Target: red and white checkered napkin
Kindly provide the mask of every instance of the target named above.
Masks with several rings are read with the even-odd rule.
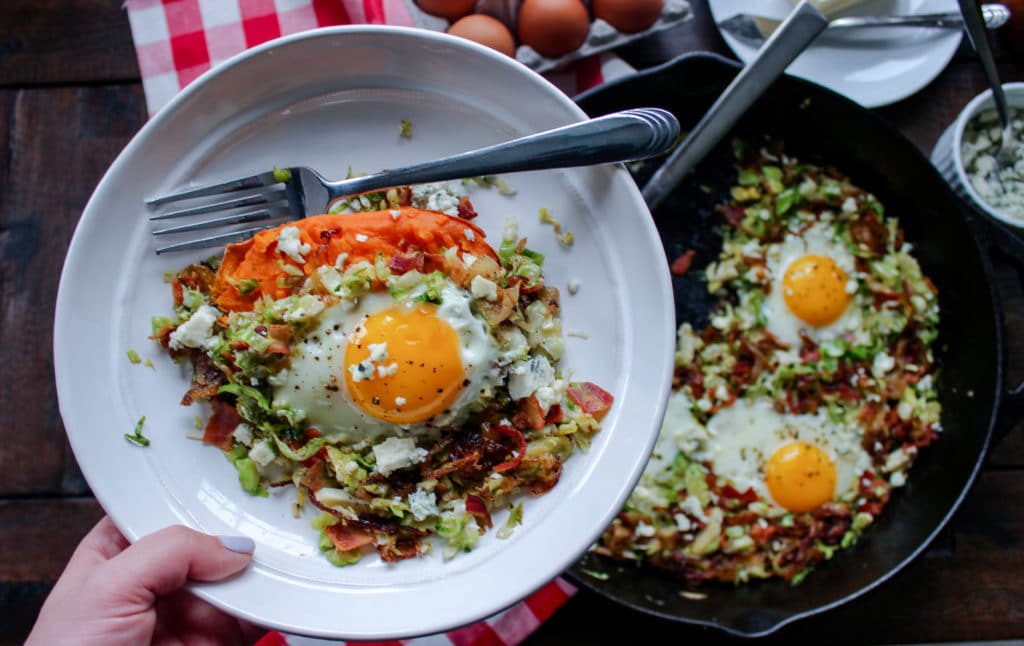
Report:
[[[181,89],[208,69],[249,48],[278,37],[324,26],[367,23],[414,26],[406,0],[126,0],[126,5],[149,111],[152,116],[173,98]],[[416,646],[512,646],[521,642],[575,593],[575,587],[562,579],[556,579],[520,603],[483,621],[453,631],[390,644],[410,644]],[[554,84],[571,96],[634,70],[612,54],[580,60],[572,68],[546,75]],[[260,646],[300,646],[327,643],[323,641],[271,632],[259,642]]]
[[[576,589],[563,579],[559,578],[551,582],[521,602],[502,612],[479,622],[452,631],[401,641],[369,642],[351,642],[351,646],[513,646],[522,642],[531,634],[575,593]],[[255,646],[324,646],[338,643],[316,639],[271,632],[258,641]]]
[[[125,0],[150,115],[155,114],[185,86],[208,69],[247,49],[278,37],[324,26],[367,23],[415,26],[407,0]],[[547,78],[571,96],[634,70],[613,54],[581,60],[566,70],[548,74]]]

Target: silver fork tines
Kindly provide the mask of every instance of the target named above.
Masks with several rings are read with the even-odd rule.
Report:
[[[233,230],[196,239],[186,239],[158,248],[157,253],[216,246],[241,239],[272,226],[272,222],[283,219],[299,219],[313,212],[322,213],[337,198],[395,187],[505,173],[573,167],[640,160],[667,152],[679,140],[680,126],[674,115],[658,108],[641,108],[619,112],[442,159],[339,181],[328,181],[311,168],[293,167],[188,190],[148,200],[147,205],[152,209],[174,202],[227,194],[230,199],[194,204],[177,210],[152,214],[151,221],[162,221],[208,214],[220,214],[213,218],[190,222],[154,231],[155,235],[174,235],[217,227],[264,221],[260,227]],[[232,195],[242,191],[251,191],[242,195]]]
[[[280,183],[274,170],[245,178],[237,179],[187,190],[147,200],[146,204],[152,207],[176,201],[229,193],[244,190],[269,186]]]

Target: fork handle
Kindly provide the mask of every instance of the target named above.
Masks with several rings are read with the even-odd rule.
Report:
[[[611,114],[438,160],[325,184],[331,200],[344,196],[398,186],[460,179],[468,177],[525,171],[542,170],[638,160],[654,156],[667,151],[679,138],[680,128],[678,121],[670,112],[655,108],[640,108]]]

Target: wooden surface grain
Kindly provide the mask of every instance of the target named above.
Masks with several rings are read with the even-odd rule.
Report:
[[[89,196],[105,169],[145,121],[145,105],[126,15],[115,0],[8,0],[0,3],[0,360],[6,377],[0,380],[0,644],[21,643],[39,607],[77,542],[102,514],[73,458],[62,427],[55,394],[51,349],[54,303],[63,258],[74,227]],[[822,637],[841,643],[934,641],[1024,638],[1024,458],[1024,428],[1017,428],[993,448],[981,477],[953,522],[927,553],[886,585],[843,607],[786,628],[768,641],[791,644]],[[660,640],[732,641],[717,632],[651,619],[582,591],[529,639],[527,645],[634,642],[639,634]],[[967,101],[986,87],[971,52],[963,47],[949,67],[917,95],[877,111],[926,153]],[[623,49],[621,55],[636,67],[654,66],[681,52],[707,50],[729,55],[702,0],[695,1],[695,20]],[[1024,292],[1019,271],[1011,263],[999,263],[993,278],[1003,296],[1010,342],[1010,377],[1016,381],[1024,377]],[[1024,61],[1001,46],[1000,70],[1006,80],[1024,80]],[[110,282],[106,276],[96,276],[98,290]]]

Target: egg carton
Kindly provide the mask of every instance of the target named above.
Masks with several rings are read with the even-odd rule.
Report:
[[[692,19],[694,14],[687,0],[666,0],[661,14],[654,24],[645,30],[635,33],[626,33],[619,31],[603,20],[595,19],[591,23],[588,35],[583,45],[573,52],[557,58],[544,57],[528,45],[517,46],[515,59],[540,73],[551,71],[583,58],[609,51]],[[478,0],[474,8],[474,13],[487,14],[503,22],[515,34],[520,0]],[[412,0],[405,0],[415,25],[421,28],[445,32],[451,24],[448,20],[426,13]],[[583,1],[590,12],[590,0]]]

